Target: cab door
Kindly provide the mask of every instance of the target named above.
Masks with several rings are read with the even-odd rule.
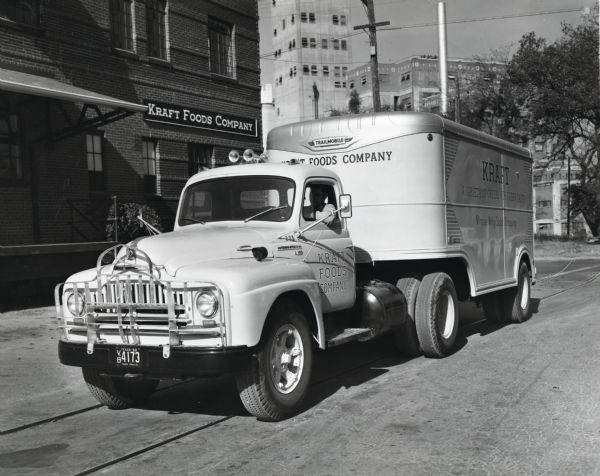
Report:
[[[305,231],[300,238],[303,248],[304,262],[309,264],[320,287],[323,306],[323,312],[327,312],[345,309],[353,306],[355,299],[355,262],[354,249],[346,225],[346,220],[340,218],[339,212],[335,212],[334,220],[329,223],[322,222]],[[338,185],[334,180],[322,179],[313,179],[306,182],[304,189],[302,212],[300,218],[300,230],[318,221],[314,216],[311,200],[311,187],[320,187],[326,193],[326,204],[338,208],[340,189]]]

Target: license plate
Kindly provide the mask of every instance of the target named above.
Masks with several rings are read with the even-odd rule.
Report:
[[[139,368],[141,365],[141,355],[139,349],[135,347],[117,347],[115,350],[115,354],[114,356],[116,365],[124,367]]]

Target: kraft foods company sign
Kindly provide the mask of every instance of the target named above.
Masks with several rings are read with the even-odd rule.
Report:
[[[231,133],[255,137],[257,137],[257,123],[256,119],[245,118],[232,115],[201,110],[189,107],[157,102],[155,101],[145,100],[144,102],[148,109],[144,114],[144,120],[149,121],[212,130],[227,133]]]

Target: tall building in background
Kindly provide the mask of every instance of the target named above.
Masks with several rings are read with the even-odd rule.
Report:
[[[392,110],[439,112],[440,108],[439,64],[436,56],[430,55],[414,56],[397,63],[379,64],[380,97],[382,106]],[[468,95],[470,83],[482,77],[495,77],[506,69],[506,65],[502,63],[487,62],[465,59],[453,59],[448,61],[449,87],[449,100],[454,102],[462,95]],[[372,89],[370,67],[369,63],[350,70],[347,78],[348,92],[356,88],[361,99],[361,108],[369,110],[372,106]]]
[[[275,125],[328,116],[331,109],[345,109],[347,100],[347,72],[352,58],[350,37],[350,7],[349,0],[272,0],[271,13],[274,64],[273,73],[273,96],[275,112]]]

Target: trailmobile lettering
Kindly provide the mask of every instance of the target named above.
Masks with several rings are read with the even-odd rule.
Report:
[[[124,408],[150,396],[161,378],[176,379],[234,373],[241,400],[249,412],[263,420],[276,421],[295,414],[308,394],[314,346],[324,349],[354,340],[367,340],[388,333],[403,356],[443,357],[453,350],[458,328],[458,300],[473,300],[482,305],[487,320],[520,322],[530,317],[530,287],[535,278],[531,192],[531,156],[524,149],[433,115],[418,113],[383,113],[342,119],[333,118],[283,126],[270,132],[267,143],[268,163],[239,165],[200,172],[189,179],[182,193],[174,230],[115,247],[100,255],[96,268],[76,274],[55,289],[60,338],[59,357],[64,364],[82,367],[83,376],[95,398],[112,408]]]

